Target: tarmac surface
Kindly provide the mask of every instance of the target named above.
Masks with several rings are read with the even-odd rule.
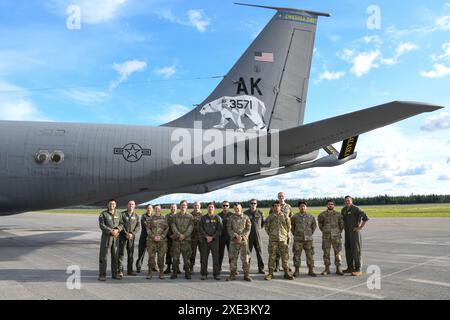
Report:
[[[228,263],[224,263],[222,281],[216,281],[210,275],[206,281],[200,280],[198,255],[192,280],[185,280],[182,274],[177,280],[159,280],[156,273],[152,280],[146,280],[146,254],[143,272],[136,277],[126,277],[121,281],[110,279],[109,264],[107,282],[98,282],[98,261],[100,234],[97,215],[85,214],[27,213],[0,217],[0,299],[131,299],[135,300],[150,299],[221,299],[225,300],[254,299],[291,299],[298,300],[343,299],[347,300],[364,299],[450,299],[450,218],[372,218],[363,231],[363,277],[330,275],[320,276],[323,266],[320,230],[316,231],[314,242],[317,278],[307,277],[304,256],[302,256],[301,276],[292,281],[284,280],[282,272],[277,273],[273,281],[265,281],[262,274],[257,274],[256,255],[252,253],[251,269],[253,282],[245,282],[241,273],[236,281],[225,282],[229,269]],[[69,266],[79,267],[81,277],[80,288],[74,288],[73,275]],[[380,277],[378,283],[372,270],[380,270]],[[264,249],[267,247],[267,235],[263,232]],[[267,249],[263,250],[264,260],[267,263]],[[210,257],[209,267],[212,274],[212,262]],[[292,267],[292,253],[289,263]],[[137,259],[137,240],[135,255]],[[241,270],[241,261],[237,265]]]

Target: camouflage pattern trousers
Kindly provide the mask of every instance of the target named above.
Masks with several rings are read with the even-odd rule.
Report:
[[[180,261],[180,254],[182,255],[183,259],[183,270],[188,271],[190,271],[191,246],[191,241],[185,240],[182,241],[178,240],[173,240],[172,243],[172,254],[173,266],[172,264],[173,271],[180,271],[179,267]]]
[[[307,265],[309,267],[314,267],[314,260],[313,258],[314,254],[314,250],[313,241],[312,240],[310,241],[294,241],[293,248],[293,252],[294,256],[293,259],[295,268],[299,268],[301,264],[301,255],[303,250],[304,250],[306,255]]]
[[[269,241],[268,249],[269,257],[268,263],[269,271],[275,269],[277,259],[278,259],[279,256],[281,258],[282,266],[283,269],[286,270],[288,269],[289,251],[289,246],[287,242],[283,241]]]
[[[197,253],[197,248],[200,253],[201,253],[200,242],[200,239],[196,239],[192,238],[191,241],[191,248],[190,267],[192,271],[194,267]],[[201,254],[200,255],[200,265],[201,263]]]
[[[237,270],[237,261],[239,257],[239,253],[240,254],[242,263],[243,270],[245,274],[248,274],[250,270],[249,260],[250,254],[247,241],[243,241],[239,243],[237,243],[233,241],[231,241],[229,249],[230,261],[230,274],[236,274]]]
[[[159,271],[162,272],[164,268],[164,261],[167,250],[167,241],[154,241],[150,240],[148,241],[147,242],[147,251],[149,256],[148,261],[148,266],[150,273],[155,267],[155,263],[156,257],[157,255],[157,263]]]
[[[324,265],[326,266],[330,266],[331,264],[330,255],[331,251],[331,247],[333,248],[335,260],[335,265],[337,266],[341,266],[342,258],[341,256],[342,252],[342,242],[340,237],[334,237],[328,236],[330,237],[323,237],[322,242],[323,257]]]

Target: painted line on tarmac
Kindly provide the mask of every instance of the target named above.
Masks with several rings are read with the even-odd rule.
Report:
[[[408,267],[398,271],[389,274],[384,276],[381,276],[380,279],[382,279],[408,271],[418,267],[426,265],[432,262],[440,260],[449,258],[450,256],[450,255],[446,255],[446,256],[437,257],[416,265]],[[367,285],[367,281],[341,290],[344,291],[350,290],[364,285],[368,286]],[[335,295],[340,292],[334,292],[336,293],[331,293],[327,295],[325,295],[319,298],[320,299],[328,298],[329,297],[333,295]]]
[[[293,297],[297,299],[304,298],[304,296],[302,295],[295,294],[284,292],[286,291],[274,290],[269,286],[259,287],[255,287],[255,286],[248,283],[241,282],[238,280],[236,280],[231,282],[234,286],[234,284],[251,288],[254,290],[256,289],[261,290],[267,291],[273,293],[275,292],[280,294]],[[277,297],[277,298],[282,299],[281,297]],[[265,281],[267,280],[262,280]],[[277,280],[272,280],[275,281]]]
[[[419,283],[434,285],[448,287],[450,287],[450,283],[439,282],[437,281],[433,281],[421,279],[416,279],[410,278],[406,280]]]
[[[363,296],[368,298],[377,299],[384,299],[384,297],[379,295],[368,293],[352,291],[353,290],[341,289],[335,288],[312,284],[307,284],[307,283],[291,281],[287,282],[286,280],[277,280],[275,279],[271,281],[281,282],[289,284],[318,289],[329,291],[333,291],[334,293],[333,294],[339,293],[343,293],[352,295]],[[318,298],[321,299],[321,297]]]

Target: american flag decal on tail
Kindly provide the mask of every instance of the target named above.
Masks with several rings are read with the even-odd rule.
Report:
[[[259,52],[255,52],[254,58],[255,56],[255,61],[266,62],[274,62],[274,58],[273,53]]]

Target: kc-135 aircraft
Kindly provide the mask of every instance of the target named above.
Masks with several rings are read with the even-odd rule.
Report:
[[[330,14],[306,10],[243,4],[250,6],[276,10],[274,16],[209,96],[204,101],[182,117],[158,127],[144,126],[15,121],[0,121],[0,215],[80,205],[99,204],[104,205],[109,198],[116,198],[120,206],[130,199],[142,203],[170,193],[205,193],[235,184],[315,167],[328,167],[340,165],[356,158],[355,147],[358,135],[422,113],[434,111],[442,107],[423,103],[397,101],[303,125],[316,28],[319,17],[329,17]],[[249,147],[255,141],[267,141],[272,159],[276,159],[276,165],[267,170],[258,162],[250,162],[263,146],[253,149]],[[215,143],[211,137],[234,131],[237,141]],[[235,160],[233,151],[244,151],[244,162]],[[331,144],[344,141],[340,153]],[[202,129],[203,139],[199,142],[195,137]],[[257,138],[247,136],[247,132],[258,132]],[[195,139],[181,141],[184,135],[190,135]],[[319,159],[319,152],[322,148],[328,153]],[[227,161],[231,151],[233,162]],[[205,160],[205,154],[209,154],[209,162]],[[188,151],[182,150],[181,146],[187,147]],[[209,131],[209,139],[204,139]],[[238,142],[242,137],[244,144]]]

